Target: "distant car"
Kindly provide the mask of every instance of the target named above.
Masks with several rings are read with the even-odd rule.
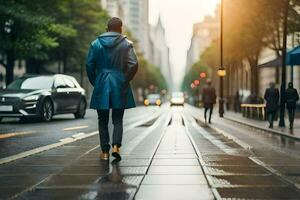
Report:
[[[154,105],[161,106],[162,102],[161,100],[161,96],[158,94],[149,94],[145,100],[144,99],[144,104],[145,106]]]
[[[171,106],[176,105],[184,105],[185,100],[184,95],[184,93],[182,92],[173,92],[171,96],[170,102]]]
[[[20,78],[8,85],[6,89],[0,90],[0,120],[4,117],[17,117],[21,118],[32,117],[38,117],[44,121],[50,121],[54,115],[59,114],[73,113],[76,118],[84,118],[86,111],[87,103],[85,95],[85,91],[78,83],[74,77],[58,74],[56,75],[43,75],[39,76],[35,75],[28,75]]]

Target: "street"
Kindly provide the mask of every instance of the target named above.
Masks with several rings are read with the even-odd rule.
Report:
[[[226,119],[220,119],[216,113],[213,117],[211,125],[204,124],[203,115],[203,110],[189,105],[171,107],[166,103],[159,107],[139,107],[126,111],[124,119],[124,128],[123,145],[121,149],[122,160],[118,163],[111,158],[109,162],[99,160],[99,139],[97,131],[97,116],[94,110],[88,110],[86,118],[80,120],[68,115],[56,116],[51,123],[20,121],[13,119],[5,119],[1,125],[0,142],[1,146],[0,173],[0,199],[213,199],[232,198],[255,199],[300,199],[299,183],[300,172],[300,147],[299,142],[277,136],[272,136],[249,128]]]

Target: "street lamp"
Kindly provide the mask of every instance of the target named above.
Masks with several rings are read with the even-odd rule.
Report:
[[[217,72],[218,76],[221,77],[225,77],[226,76],[226,72],[225,68],[221,67],[223,68],[219,68]]]
[[[222,117],[223,117],[224,113],[224,106],[223,89],[223,83],[224,77],[226,74],[225,68],[223,66],[223,1],[225,0],[221,0],[221,5],[220,22],[220,67],[218,71],[218,74],[220,78],[220,90],[219,107],[219,116]]]

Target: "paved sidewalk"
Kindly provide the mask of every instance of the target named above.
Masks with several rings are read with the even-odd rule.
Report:
[[[199,198],[205,200],[212,200],[214,197],[210,187],[209,187],[199,161],[198,156],[186,132],[182,122],[182,118],[179,112],[173,112],[172,121],[171,121],[171,111],[162,115],[153,123],[147,123],[134,128],[124,135],[124,146],[121,151],[122,155],[122,161],[114,161],[112,157],[109,161],[101,161],[99,158],[99,141],[98,134],[54,149],[46,151],[12,162],[6,164],[0,165],[0,199],[27,199],[40,200],[61,199],[65,200],[72,199],[99,199],[103,200],[132,199],[183,199],[198,200]]]
[[[133,199],[146,172],[150,164],[155,149],[164,129],[169,121],[169,115],[166,114],[157,119],[149,128],[148,123],[132,128],[124,134],[124,146],[122,149],[122,162],[112,162],[113,158],[108,162],[99,160],[99,136],[95,135],[57,148],[46,151],[12,162],[0,165],[0,199],[45,199],[61,199],[65,200],[70,199]]]
[[[205,200],[210,200],[214,199],[211,189],[209,187],[202,170],[197,155],[185,130],[185,128],[182,124],[182,118],[178,113],[172,116],[172,123],[166,130],[166,132],[155,154],[148,171],[135,198],[136,200],[173,199],[183,199],[196,200],[200,199]]]
[[[300,140],[300,119],[298,118],[295,119],[294,125],[294,129],[292,130],[289,129],[289,122],[287,118],[285,121],[286,125],[287,126],[283,128],[278,126],[279,121],[274,121],[274,128],[272,129],[268,128],[269,124],[268,121],[265,121],[247,118],[242,116],[242,114],[241,113],[237,113],[230,111],[226,111],[224,115],[225,118],[236,121],[251,125],[258,128],[263,129],[267,131],[276,131],[276,132],[288,135],[292,135],[298,137]]]

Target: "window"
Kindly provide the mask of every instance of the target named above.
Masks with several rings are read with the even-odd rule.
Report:
[[[65,83],[68,88],[75,88],[76,87],[73,81],[69,78],[66,78],[65,76],[64,81]]]
[[[55,80],[55,85],[54,83],[55,88],[62,87],[62,88],[66,86],[64,81],[62,77],[57,77]]]
[[[16,80],[6,87],[9,89],[49,89],[52,87],[53,83],[53,77],[49,76],[40,76],[36,77],[26,77],[20,78]]]

